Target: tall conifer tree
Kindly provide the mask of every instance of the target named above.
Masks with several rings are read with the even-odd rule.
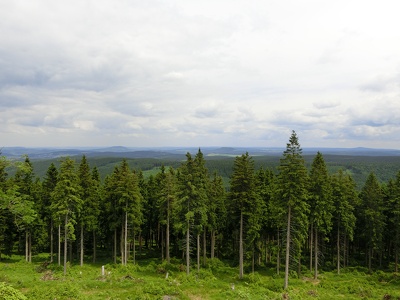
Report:
[[[254,247],[253,243],[259,236],[261,222],[261,200],[256,191],[256,180],[254,174],[254,160],[247,153],[237,157],[234,162],[233,172],[230,183],[229,203],[232,214],[232,217],[239,218],[238,222],[239,228],[239,278],[242,279],[244,274],[244,242],[246,238],[248,243]]]
[[[332,194],[334,209],[333,215],[334,227],[336,233],[337,269],[337,273],[340,274],[342,247],[345,251],[346,240],[353,240],[354,231],[356,220],[355,213],[354,215],[355,206],[358,201],[358,196],[355,188],[355,184],[351,176],[344,173],[341,169],[331,177],[332,189]],[[344,262],[345,255],[343,255],[343,260]]]
[[[69,158],[65,158],[62,162],[60,168],[58,181],[52,195],[53,202],[51,206],[56,216],[60,218],[63,222],[64,228],[64,275],[66,274],[67,260],[67,246],[68,240],[75,240],[74,227],[78,215],[82,207],[82,203],[81,194],[78,177],[75,166],[75,162]]]
[[[333,202],[331,188],[330,179],[326,165],[322,155],[319,151],[312,162],[310,174],[309,199],[311,212],[310,217],[311,229],[311,234],[314,234],[314,279],[317,279],[318,275],[318,261],[320,248],[319,247],[319,236],[323,237],[330,232],[332,225]]]
[[[285,270],[284,289],[287,289],[288,285],[289,272],[290,252],[292,246],[296,248],[293,249],[299,251],[306,237],[308,228],[308,222],[309,206],[307,202],[308,193],[307,190],[307,170],[305,166],[305,162],[302,156],[302,150],[296,133],[292,130],[292,134],[287,145],[280,162],[275,204],[279,206],[281,212],[284,212],[286,221],[286,247]],[[299,258],[300,253],[297,254]]]
[[[376,251],[382,250],[382,244],[383,232],[385,224],[385,217],[383,213],[383,194],[382,189],[374,173],[370,173],[363,187],[360,195],[361,203],[361,222],[363,225],[362,234],[366,242],[368,257],[368,268],[370,272],[372,269],[372,258],[375,250]]]

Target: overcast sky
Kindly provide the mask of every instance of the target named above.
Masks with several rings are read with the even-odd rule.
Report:
[[[292,130],[297,131],[302,147],[347,147],[400,148],[400,1],[338,0],[273,0],[211,0],[128,0],[108,1],[0,0],[0,146],[155,146],[240,146],[285,147]]]

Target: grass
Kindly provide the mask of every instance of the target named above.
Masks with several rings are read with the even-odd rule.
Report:
[[[101,264],[69,265],[66,276],[63,275],[63,268],[55,264],[43,265],[48,255],[37,255],[32,263],[25,262],[22,257],[14,256],[0,263],[0,282],[4,282],[23,293],[29,299],[183,299],[360,299],[400,299],[400,275],[395,273],[387,273],[380,271],[370,274],[359,268],[353,268],[344,269],[341,275],[330,272],[321,273],[318,280],[312,279],[311,273],[299,278],[290,278],[288,291],[283,290],[283,274],[276,275],[274,268],[261,267],[256,273],[245,275],[244,279],[238,280],[238,269],[218,260],[209,261],[206,267],[202,268],[198,274],[194,268],[189,276],[185,274],[185,269],[179,260],[174,260],[169,264],[156,259],[139,261],[139,264],[125,266],[110,264],[105,265],[105,275],[101,276]]]

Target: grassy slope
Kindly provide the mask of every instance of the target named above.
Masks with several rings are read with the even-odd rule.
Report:
[[[156,260],[141,260],[138,265],[130,265],[126,267],[118,265],[105,265],[106,275],[101,277],[101,264],[87,264],[83,267],[77,266],[69,266],[67,276],[63,276],[62,268],[53,263],[45,268],[40,267],[47,256],[35,256],[34,262],[30,264],[23,261],[22,257],[13,256],[10,260],[0,262],[0,281],[4,281],[21,291],[30,299],[184,299],[283,299],[286,295],[293,299],[400,299],[400,278],[398,274],[378,272],[369,275],[365,273],[363,269],[346,269],[340,276],[330,272],[321,273],[319,281],[313,281],[310,273],[299,279],[291,278],[288,291],[282,291],[283,277],[275,275],[275,269],[263,267],[254,274],[246,275],[242,281],[237,279],[237,269],[216,260],[212,262],[198,274],[193,270],[191,275],[187,276],[180,269],[184,270],[177,260],[169,265]]]

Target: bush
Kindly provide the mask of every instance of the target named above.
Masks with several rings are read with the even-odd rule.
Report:
[[[66,282],[61,284],[59,282],[55,285],[45,288],[37,286],[29,291],[28,296],[33,299],[59,299],[57,300],[64,299],[86,299],[81,293],[80,289],[77,285],[70,283]]]
[[[5,284],[4,282],[0,282],[0,299],[9,300],[25,300],[28,298],[25,296],[19,291],[10,286]]]

